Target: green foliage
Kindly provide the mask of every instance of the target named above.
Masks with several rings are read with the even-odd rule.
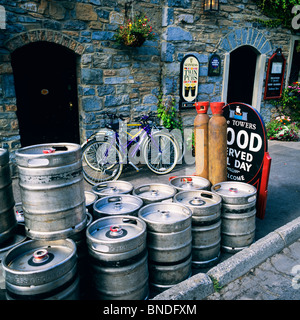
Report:
[[[115,36],[116,41],[120,44],[123,44],[127,46],[134,47],[141,46],[145,40],[151,40],[155,38],[155,34],[152,30],[152,27],[149,23],[149,18],[144,14],[140,14],[142,15],[136,16],[132,19],[127,19],[125,24],[122,26],[120,26]]]
[[[261,23],[267,26],[272,27],[276,27],[281,24],[284,27],[292,29],[292,25],[291,22],[294,16],[291,11],[294,6],[300,4],[300,0],[257,0],[258,7],[261,9],[264,14],[272,19],[267,21],[261,20],[257,20]]]
[[[175,107],[176,102],[174,98],[164,101],[163,98],[161,91],[158,97],[157,113],[158,117],[162,120],[162,125],[166,128],[171,130],[174,129],[178,129],[182,130],[182,120],[180,115],[178,111]]]
[[[266,124],[267,137],[271,140],[292,141],[298,141],[299,139],[299,129],[295,123],[296,122],[291,122],[291,120],[289,117],[281,116],[267,123]]]
[[[284,114],[289,117],[290,117],[292,121],[296,122],[298,125],[300,122],[300,85],[298,82],[294,82],[282,91],[282,95],[280,99],[276,99],[271,101],[271,103],[275,106],[276,106],[280,113]]]

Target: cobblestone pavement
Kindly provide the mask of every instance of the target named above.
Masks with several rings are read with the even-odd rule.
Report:
[[[300,300],[300,239],[284,249],[280,253],[276,254],[255,268],[251,269],[248,273],[225,286],[219,291],[207,297],[206,300]]]

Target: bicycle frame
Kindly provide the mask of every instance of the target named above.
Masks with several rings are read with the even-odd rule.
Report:
[[[130,140],[125,142],[126,143],[121,143],[120,136],[118,132],[111,129],[106,128],[106,130],[101,130],[91,136],[85,144],[89,141],[93,139],[97,140],[97,136],[107,135],[107,130],[111,131],[112,140],[110,142],[110,146],[105,152],[105,156],[107,157],[111,150],[112,146],[116,144],[122,156],[121,164],[127,164],[128,155],[132,160],[134,158],[139,150],[141,150],[141,146],[145,143],[147,137],[150,137],[151,141],[160,154],[162,152],[160,148],[157,144],[153,138],[151,134],[151,128],[149,124],[147,124],[144,126],[141,124],[129,124],[126,126],[140,126],[141,128],[136,134],[132,135],[126,130],[126,138],[128,135],[132,138]],[[130,147],[132,143],[137,143],[131,151],[129,155],[127,151],[129,147]],[[128,164],[132,165],[138,172],[139,170],[132,161],[129,160]],[[102,137],[98,139],[101,140],[104,138]],[[140,137],[139,141],[135,140]]]

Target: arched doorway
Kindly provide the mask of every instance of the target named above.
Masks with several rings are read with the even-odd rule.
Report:
[[[68,142],[79,143],[79,123],[76,67],[76,54],[71,50],[60,45],[44,41],[28,44],[15,50],[12,54],[12,64],[14,76],[17,102],[17,113],[22,147],[35,144],[57,142]]]
[[[235,102],[241,102],[252,105],[254,84],[256,69],[258,53],[253,47],[245,45],[237,48],[230,53],[229,77],[228,80],[227,103]]]

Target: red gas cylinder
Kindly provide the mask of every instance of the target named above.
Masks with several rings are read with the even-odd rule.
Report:
[[[208,117],[207,112],[209,105],[208,101],[203,102],[196,102],[195,105],[197,113],[194,122],[194,127],[195,149],[195,157],[196,175],[208,179],[208,129],[209,115]]]
[[[210,105],[212,112],[212,116],[209,121],[208,126],[208,144],[209,154],[208,158],[209,164],[209,180],[213,186],[216,183],[222,182],[227,180],[227,121],[223,115],[223,111],[222,109],[225,104],[224,102],[211,102]]]

